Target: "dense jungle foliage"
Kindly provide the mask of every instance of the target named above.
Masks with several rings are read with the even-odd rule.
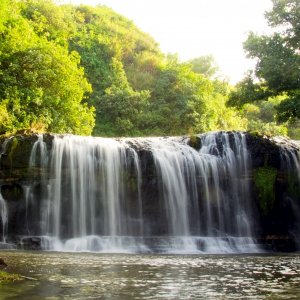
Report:
[[[254,72],[234,87],[216,76],[217,68],[211,55],[199,57],[186,62],[180,62],[176,55],[166,55],[161,52],[158,44],[148,35],[139,30],[133,22],[104,6],[91,7],[87,6],[59,5],[51,0],[0,0],[0,133],[4,134],[24,130],[104,136],[130,136],[190,134],[213,130],[251,130],[263,133],[299,136],[299,68],[299,27],[300,21],[298,0],[273,0],[274,5],[273,10],[266,15],[271,26],[280,26],[280,30],[272,36],[257,36],[251,32],[244,46],[249,56],[257,59],[257,66]]]

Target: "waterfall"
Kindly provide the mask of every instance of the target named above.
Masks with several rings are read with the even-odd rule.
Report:
[[[205,199],[208,223],[207,225],[210,236],[212,228],[220,233],[229,232],[237,236],[252,236],[250,223],[251,217],[249,180],[247,180],[247,173],[250,169],[250,163],[244,134],[234,133],[233,145],[230,145],[228,133],[224,133],[217,135],[212,133],[202,137],[202,146],[199,152],[207,156],[201,157],[201,165],[204,165],[203,177],[205,189]],[[218,208],[216,217],[211,215],[211,196],[214,196],[216,204]],[[217,140],[218,138],[222,145],[222,151],[218,151]],[[208,185],[209,177],[214,191],[212,195],[211,189]],[[226,178],[223,184],[220,182],[220,178]]]
[[[159,188],[164,211],[163,217],[167,219],[168,233],[170,240],[166,247],[170,247],[174,251],[192,252],[198,249],[200,244],[202,250],[208,252],[230,252],[234,250],[252,252],[258,250],[252,237],[253,216],[251,212],[250,193],[248,174],[251,164],[244,133],[232,133],[233,137],[230,142],[229,133],[211,133],[201,137],[201,149],[197,151],[189,146],[178,138],[154,138],[138,141],[145,147],[149,147],[153,157],[159,181]],[[220,151],[217,143],[222,144],[222,151]]]
[[[282,148],[281,151],[281,169],[287,168],[285,169],[287,169],[290,176],[295,178],[295,181],[300,182],[300,153],[299,153],[293,149]]]
[[[255,249],[251,230],[253,218],[250,200],[249,173],[251,164],[244,133],[232,133],[234,138],[230,141],[228,133],[210,133],[202,137],[202,146],[199,152],[199,166],[202,171],[203,192],[204,212],[206,227],[206,231],[209,236],[213,236],[220,237],[228,235],[241,241],[237,245],[237,247],[245,248],[247,252]],[[218,148],[218,143],[223,146]]]
[[[7,207],[5,201],[0,192],[0,218],[2,227],[1,234],[1,241],[2,243],[6,243],[6,229],[8,217]]]
[[[233,133],[233,142],[230,144],[228,133],[210,133],[201,137],[201,149],[197,151],[173,138],[173,140],[153,139],[149,142],[161,183],[161,188],[170,228],[169,232],[170,236],[185,237],[179,244],[173,243],[172,248],[194,251],[201,244],[204,251],[212,252],[216,251],[229,252],[234,248],[239,251],[256,251],[252,237],[251,226],[252,217],[251,213],[249,181],[247,177],[250,163],[244,134]],[[221,153],[217,144],[218,140],[222,147]]]
[[[25,201],[25,226],[27,234],[31,234],[30,225],[30,220],[37,217],[35,215],[41,215],[40,228],[37,232],[45,232],[47,222],[49,213],[49,201],[45,200],[48,198],[47,188],[48,190],[48,184],[47,179],[45,174],[45,170],[48,165],[48,154],[46,144],[43,140],[43,135],[38,133],[37,138],[32,147],[31,154],[29,158],[29,169],[37,169],[41,170],[40,174],[40,178],[37,179],[41,181],[40,192],[38,198],[34,196],[34,191],[35,185],[31,182],[23,185],[23,190]],[[42,203],[42,205],[38,206],[36,204],[38,200],[38,203]],[[36,211],[39,210],[39,213]],[[40,207],[39,209],[36,207]],[[32,180],[35,181],[35,179]]]
[[[6,243],[6,236],[8,217],[8,212],[7,205],[1,193],[1,188],[0,191],[0,219],[1,223],[0,224],[2,228],[1,227],[0,237],[1,249]],[[4,141],[0,154],[0,162],[3,154],[4,155],[6,152],[8,144],[11,139],[12,138],[9,138]]]
[[[252,228],[255,222],[250,201],[251,195],[248,172],[252,168],[244,133],[209,133],[199,136],[201,147],[197,150],[190,146],[188,138],[153,138],[117,139],[63,135],[55,135],[48,150],[42,134],[33,145],[28,167],[39,170],[40,178],[23,185],[26,210],[26,221],[23,238],[24,244],[31,235],[40,240],[43,249],[65,251],[132,252],[203,253],[254,252],[258,250],[253,239]]]
[[[117,251],[124,248],[124,243],[129,243],[121,237],[141,235],[143,230],[141,194],[140,190],[141,174],[137,153],[123,142],[112,139],[69,136],[55,137],[51,156],[50,167],[52,174],[50,182],[49,197],[45,202],[50,203],[50,214],[48,224],[49,231],[43,234],[53,236],[55,240],[67,240],[64,246],[56,243],[55,247],[71,250],[96,250]],[[136,188],[133,195],[128,183],[134,184]],[[129,202],[134,203],[134,207],[129,207]]]
[[[168,140],[164,140],[160,138],[148,139],[158,175],[160,180],[160,184],[158,188],[160,189],[166,213],[165,217],[168,219],[168,233],[172,238],[170,249],[177,251],[193,251],[197,250],[196,241],[191,237],[190,220],[190,209],[194,204],[197,208],[196,199],[196,191],[195,184],[192,186],[189,185],[189,180],[193,180],[195,177],[194,159],[195,151],[187,145],[178,143],[178,141],[170,139]]]
[[[287,177],[288,189],[288,195],[286,195],[286,199],[291,207],[292,208],[293,216],[295,220],[295,228],[291,229],[291,234],[294,235],[296,241],[298,245],[297,245],[300,250],[300,205],[299,201],[300,189],[300,153],[296,150],[297,146],[295,143],[295,148],[288,148],[284,146],[282,147],[280,152],[281,160],[281,172]]]

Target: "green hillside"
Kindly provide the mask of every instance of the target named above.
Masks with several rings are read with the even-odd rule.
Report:
[[[225,81],[217,78],[215,74],[217,69],[211,56],[198,57],[188,62],[180,62],[176,55],[164,55],[153,38],[139,29],[133,22],[104,6],[85,6],[59,5],[50,0],[1,0],[0,5],[0,133],[5,134],[23,130],[105,136],[175,135],[214,130],[259,130],[263,128],[269,134],[287,134],[287,120],[278,120],[285,124],[277,124],[275,118],[275,105],[271,106],[274,112],[267,120],[261,113],[260,105],[253,107],[241,107],[240,102],[232,100],[238,92]]]

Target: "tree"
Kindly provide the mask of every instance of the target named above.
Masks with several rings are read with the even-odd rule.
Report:
[[[105,94],[101,99],[101,105],[97,112],[101,121],[97,123],[94,132],[100,134],[104,132],[106,136],[138,136],[143,135],[143,114],[148,105],[149,95],[147,91],[138,92],[134,91],[129,87],[121,89],[119,86],[112,86],[106,90]]]
[[[300,5],[298,0],[273,0],[273,9],[266,13],[266,17],[271,27],[281,27],[283,31],[283,35],[290,47],[294,48],[295,50],[299,49],[300,33]]]
[[[84,95],[92,89],[84,77],[83,69],[79,67],[79,56],[75,52],[70,53],[66,47],[59,45],[36,34],[35,29],[31,22],[22,16],[21,11],[26,3],[10,0],[5,21],[0,32],[0,118],[5,121],[1,124],[1,132],[10,132],[20,129],[27,129],[32,128],[54,132],[64,132],[80,134],[90,134],[94,125],[93,108],[82,102]]]
[[[210,130],[217,130],[222,129],[226,130],[235,129],[245,129],[245,120],[239,117],[237,110],[225,106],[228,99],[228,84],[217,80],[211,80],[202,74],[193,72],[190,63],[178,63],[176,56],[170,56],[165,64],[162,68],[159,76],[157,76],[151,96],[149,109],[150,113],[145,120],[147,126],[153,133],[164,135],[172,135],[185,134],[189,132],[196,132],[198,133]]]
[[[300,120],[300,95],[298,91],[298,94],[292,95],[288,98],[283,101],[276,107],[277,113],[277,117],[280,122],[284,122],[290,119],[297,121],[295,120]]]
[[[219,70],[218,66],[217,66],[213,56],[211,55],[204,55],[206,56],[201,56],[193,59],[188,62],[192,65],[192,71],[194,71],[196,73],[201,74],[208,78],[210,78],[215,75],[218,70]]]
[[[157,134],[167,135],[186,134],[193,125],[192,110],[190,103],[195,98],[198,91],[198,87],[195,80],[197,76],[194,72],[192,72],[188,64],[179,64],[176,56],[169,56],[165,64],[161,67],[160,71],[153,84],[153,90],[151,90],[151,98],[148,117],[146,123],[149,130]]]
[[[265,36],[259,37],[251,33],[244,45],[249,57],[251,58],[258,59],[255,71],[255,76],[261,80],[261,85],[265,85],[267,89],[275,94],[283,92],[291,92],[300,88],[300,54],[286,43],[286,38],[278,33],[273,34],[271,37]]]
[[[30,24],[34,30],[37,35],[45,37],[48,41],[52,41],[59,45],[68,47],[68,40],[74,36],[76,29],[75,22],[76,16],[71,6],[61,6],[57,5],[51,0],[23,0],[21,6],[21,14]]]
[[[253,76],[248,76],[236,86],[236,91],[233,92],[230,98],[229,104],[240,106],[245,103],[260,100],[267,101],[270,96],[286,95],[286,99],[282,103],[277,106],[277,118],[279,122],[290,121],[294,121],[299,118],[300,113],[298,104],[300,101],[300,51],[299,47],[300,43],[300,4],[298,0],[273,0],[273,9],[265,14],[271,26],[279,30],[270,36],[258,36],[251,32],[244,45],[248,57],[257,61]]]
[[[120,135],[136,135],[141,134],[140,121],[150,95],[151,82],[156,74],[157,65],[163,58],[157,45],[151,37],[141,31],[129,20],[104,6],[91,7],[87,6],[73,7],[75,18],[76,29],[74,36],[69,40],[69,48],[79,53],[81,60],[81,64],[84,68],[87,79],[91,83],[93,91],[87,101],[96,108],[96,124],[93,134],[105,136]]]
[[[35,123],[43,124],[44,129],[54,132],[65,132],[81,134],[90,134],[93,126],[93,109],[87,107],[87,105],[80,103],[85,93],[91,89],[83,76],[83,71],[77,67],[78,59],[76,55],[70,55],[62,48],[46,43],[37,47],[29,48],[25,50],[16,52],[2,60],[1,64],[3,73],[0,76],[0,99],[8,104],[6,106],[11,115],[16,119],[15,128],[31,128]]]

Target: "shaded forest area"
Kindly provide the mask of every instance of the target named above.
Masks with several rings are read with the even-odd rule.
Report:
[[[23,130],[39,132],[66,133],[101,136],[135,136],[191,134],[214,130],[247,130],[269,135],[288,135],[293,138],[300,138],[300,5],[298,0],[273,0],[273,9],[265,15],[274,32],[271,36],[259,36],[251,32],[244,44],[245,53],[256,61],[256,68],[234,87],[217,75],[217,68],[211,56],[202,56],[187,62],[181,62],[176,55],[163,54],[153,38],[136,27],[134,23],[105,6],[87,6],[59,5],[50,0],[1,0],[0,5],[0,134],[9,134]]]

